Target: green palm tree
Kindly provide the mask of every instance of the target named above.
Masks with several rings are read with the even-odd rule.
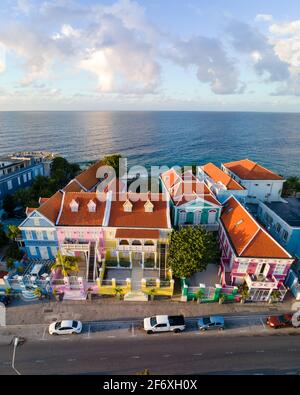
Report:
[[[68,276],[72,273],[74,272],[78,273],[79,270],[78,267],[79,258],[77,257],[69,256],[65,256],[58,252],[55,263],[51,268],[51,270],[54,270],[61,269],[63,276],[67,277]]]

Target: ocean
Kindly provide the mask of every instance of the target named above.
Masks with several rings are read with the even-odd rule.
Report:
[[[263,113],[241,112],[177,112],[0,112],[0,156],[22,150],[43,150],[55,152],[74,162],[82,162],[99,159],[107,154],[119,153],[128,158],[129,165],[165,165],[170,166],[177,165],[204,164],[210,161],[218,164],[244,158],[249,158],[266,166],[284,176],[295,175],[300,176],[300,113]]]

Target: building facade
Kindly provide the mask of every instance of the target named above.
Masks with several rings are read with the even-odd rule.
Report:
[[[294,261],[293,257],[270,235],[264,230],[245,208],[236,198],[231,197],[224,203],[223,210],[220,222],[219,234],[219,238],[221,253],[221,263],[220,270],[222,285],[245,285],[249,291],[249,299],[253,301],[269,301],[274,291],[278,291],[279,295],[279,301],[283,299],[287,290],[284,285],[285,280]]]
[[[0,209],[1,207],[5,196],[15,193],[19,189],[27,187],[31,185],[35,177],[40,176],[49,176],[51,167],[52,160],[54,159],[54,155],[52,153],[42,152],[21,152],[9,156],[0,158]]]
[[[246,203],[258,203],[259,201],[268,202],[272,202],[281,201],[281,196],[284,182],[284,178],[254,162],[248,159],[225,163],[221,165],[223,171],[244,187],[247,191]]]

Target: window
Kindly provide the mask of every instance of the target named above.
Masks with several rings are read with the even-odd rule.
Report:
[[[29,251],[31,256],[36,256],[37,255],[36,252],[36,247],[29,247]]]
[[[32,178],[31,173],[28,173],[28,180],[30,181]]]
[[[33,222],[34,220],[34,225],[36,226],[40,226],[40,222],[39,218],[34,218]]]
[[[279,234],[281,230],[282,226],[278,223],[276,225],[276,232]]]
[[[18,177],[18,184],[20,187],[21,183],[21,179],[22,178]]]
[[[9,191],[10,190],[13,188],[12,182],[10,179],[7,183],[7,187]]]
[[[237,273],[247,273],[248,265],[248,263],[239,263],[237,271]]]
[[[286,230],[283,230],[282,237],[284,241],[287,241],[289,234]]]
[[[27,181],[27,174],[23,174],[23,180],[25,184]]]
[[[277,264],[273,273],[275,275],[283,275],[285,270],[286,265],[284,264]]]
[[[33,239],[32,234],[32,232],[30,231],[26,231],[25,234],[27,240],[32,240]]]
[[[36,231],[36,235],[38,240],[43,240],[43,232],[41,231]]]

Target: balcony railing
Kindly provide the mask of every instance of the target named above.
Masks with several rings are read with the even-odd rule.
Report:
[[[267,277],[263,276],[260,278],[259,276],[251,275],[247,274],[245,278],[247,284],[249,288],[259,288],[270,289],[276,287],[278,284],[278,280],[273,276],[269,276]]]
[[[118,251],[123,251],[142,252],[155,252],[157,251],[157,247],[156,246],[134,245],[118,245],[117,248]]]

